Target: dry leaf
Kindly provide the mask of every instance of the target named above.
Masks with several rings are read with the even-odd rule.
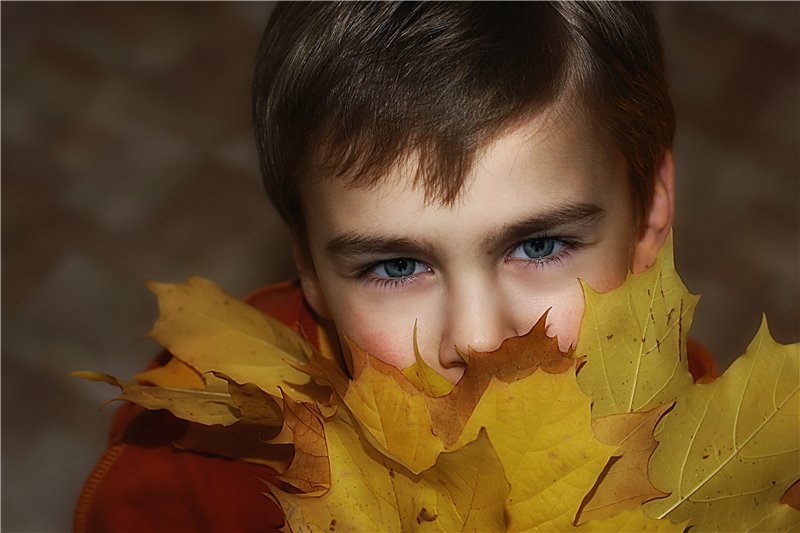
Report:
[[[150,335],[175,356],[202,375],[213,371],[222,372],[238,383],[252,383],[273,396],[280,397],[279,386],[291,391],[294,397],[306,400],[324,399],[325,393],[311,396],[303,385],[309,384],[308,376],[294,369],[287,362],[304,363],[313,349],[304,339],[285,325],[227,294],[209,280],[193,276],[186,284],[172,284],[149,283],[148,287],[158,296],[160,315]]]
[[[649,479],[648,470],[649,460],[657,444],[653,434],[656,424],[672,404],[668,404],[642,413],[622,413],[598,418],[592,421],[594,433],[598,440],[605,444],[618,446],[616,453],[621,454],[608,464],[582,506],[576,523],[582,523],[592,519],[613,517],[622,511],[639,507],[643,502],[668,495],[653,486]]]
[[[673,401],[681,389],[693,383],[687,365],[686,341],[694,310],[699,298],[689,293],[674,270],[671,233],[655,264],[643,273],[628,276],[622,286],[606,294],[597,293],[584,283],[585,309],[576,351],[579,356],[586,356],[586,362],[578,376],[578,381],[584,391],[594,399],[593,416],[599,417],[612,414],[647,410]]]
[[[669,497],[646,504],[645,511],[652,517],[689,521],[694,531],[728,531],[734,529],[754,531],[790,531],[800,529],[800,512],[779,501],[787,490],[800,476],[800,345],[779,345],[771,338],[765,320],[744,355],[735,360],[722,376],[709,384],[692,385],[682,392],[673,411],[665,416],[657,431],[658,446],[652,458],[650,472],[655,486],[673,493]]]
[[[402,371],[403,376],[419,390],[429,397],[441,397],[451,392],[454,385],[436,371],[426,364],[419,351],[417,339],[417,325],[415,321],[413,332],[413,346],[415,357],[415,363]]]
[[[228,393],[188,389],[177,389],[148,386],[143,386],[136,383],[121,381],[109,375],[90,371],[71,372],[72,376],[94,381],[102,382],[119,387],[123,393],[115,399],[130,401],[150,410],[167,410],[179,418],[207,425],[216,424],[226,426],[236,423],[240,418],[238,407]]]
[[[210,389],[212,390],[227,391],[227,383],[215,381],[218,387],[210,387],[203,378],[199,372],[177,358],[172,357],[164,366],[157,366],[146,371],[136,374],[133,378],[153,385],[165,388],[176,388],[202,390]]]
[[[284,411],[286,419],[286,424],[293,434],[294,458],[290,466],[279,478],[283,481],[295,487],[308,494],[325,492],[330,486],[330,468],[323,426],[320,416],[302,402],[296,402],[284,393]]]
[[[441,398],[427,400],[436,433],[449,448],[460,436],[468,420],[492,379],[496,378],[504,382],[510,382],[524,378],[540,369],[548,373],[560,373],[574,368],[575,362],[571,356],[560,352],[556,338],[549,338],[545,333],[546,315],[539,319],[527,334],[506,339],[497,350],[489,352],[476,352],[470,349],[469,362],[461,379],[450,394]]]
[[[686,335],[697,298],[690,295],[674,271],[671,237],[653,267],[642,274],[632,276],[619,288],[600,295],[585,287],[586,309],[577,351],[586,354],[586,363],[577,377],[584,391],[593,396],[593,417],[646,410],[661,402],[676,400],[675,408],[662,419],[655,432],[659,443],[648,466],[652,484],[670,496],[644,504],[645,513],[653,517],[688,522],[694,531],[761,530],[785,531],[800,527],[800,513],[779,501],[789,487],[800,478],[800,343],[782,347],[772,340],[764,323],[744,356],[738,358],[722,376],[711,383],[692,383],[686,356]]]
[[[498,458],[484,433],[470,445],[450,454],[442,454],[436,466],[419,476],[413,475],[403,467],[375,451],[366,441],[353,423],[338,413],[336,417],[326,422],[325,432],[330,458],[332,483],[330,490],[321,496],[295,495],[272,489],[272,493],[286,514],[287,522],[293,531],[394,531],[498,531],[504,528],[503,502],[508,490]]]
[[[574,369],[557,374],[550,374],[538,371],[520,380],[509,383],[494,378],[483,395],[456,446],[472,438],[483,427],[496,449],[511,487],[507,507],[509,531],[539,530],[544,531],[556,531],[569,529],[583,497],[591,488],[616,448],[604,445],[594,438],[590,421],[590,399],[582,394],[576,383]]]
[[[434,433],[425,395],[407,380],[398,369],[371,356],[352,343],[351,347],[356,375],[341,399],[365,431],[373,446],[391,458],[404,465],[415,474],[432,466],[444,448],[444,443]]]

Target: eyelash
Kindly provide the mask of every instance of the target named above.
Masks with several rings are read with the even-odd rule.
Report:
[[[375,276],[370,276],[370,271],[376,267],[393,259],[378,261],[370,264],[356,273],[354,278],[360,279],[367,283],[372,284],[378,288],[384,289],[394,289],[403,286],[409,286],[415,284],[419,279],[419,274],[395,278],[387,278]],[[408,258],[418,263],[423,263],[419,261]],[[428,272],[433,271],[428,266]]]
[[[526,267],[531,268],[540,269],[559,264],[569,258],[572,252],[578,249],[582,245],[579,241],[562,237],[558,237],[550,236],[545,234],[526,239],[512,246],[505,254],[505,262],[520,261],[525,264]],[[545,257],[539,258],[515,259],[510,257],[512,252],[527,242],[535,240],[548,240],[551,239],[562,246],[561,249]]]
[[[572,252],[581,246],[581,242],[561,237],[553,237],[546,235],[541,235],[526,239],[512,246],[505,254],[504,262],[519,261],[524,262],[527,267],[539,269],[558,264],[569,258]],[[419,274],[395,278],[374,277],[369,274],[375,267],[397,258],[393,258],[372,263],[357,272],[354,277],[381,289],[394,289],[415,284],[419,281]],[[561,250],[543,258],[515,259],[509,257],[511,253],[526,242],[540,239],[553,239],[563,246]],[[422,263],[422,262],[409,258],[408,259]]]

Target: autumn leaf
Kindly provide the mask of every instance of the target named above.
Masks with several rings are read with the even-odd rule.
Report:
[[[167,410],[179,418],[189,420],[208,425],[216,424],[226,426],[236,423],[240,418],[236,404],[228,393],[189,389],[178,389],[144,386],[131,382],[121,381],[110,375],[88,371],[76,371],[69,375],[93,381],[108,383],[121,389],[122,394],[115,399],[130,401],[150,410]]]
[[[652,268],[628,279],[622,287],[600,295],[585,286],[586,308],[577,351],[586,355],[586,363],[577,377],[583,389],[594,397],[593,416],[598,420],[609,414],[641,411],[661,402],[675,401],[675,407],[656,428],[657,447],[648,468],[653,485],[670,496],[644,504],[649,517],[689,522],[693,531],[724,531],[735,529],[784,531],[800,525],[800,513],[779,501],[790,486],[800,478],[800,367],[800,344],[781,346],[772,340],[764,323],[748,349],[720,378],[709,383],[692,383],[686,355],[686,335],[696,298],[690,295],[674,271],[671,238]],[[626,491],[634,494],[634,484],[627,484]],[[640,497],[649,495],[642,485]]]
[[[330,486],[330,467],[323,425],[320,415],[303,402],[297,402],[284,393],[284,411],[286,419],[286,424],[293,434],[294,454],[293,460],[289,467],[279,478],[309,495],[319,492],[325,492]]]
[[[287,522],[294,532],[327,530],[344,531],[498,531],[504,528],[503,502],[508,491],[499,460],[485,434],[456,452],[442,454],[434,467],[417,476],[384,456],[371,447],[354,423],[340,413],[324,425],[330,459],[332,484],[328,492],[321,496],[287,493],[272,487],[271,493],[285,512]]]
[[[605,444],[617,446],[616,455],[598,479],[597,484],[587,497],[580,510],[577,521],[579,524],[589,520],[614,516],[622,511],[637,508],[644,502],[668,495],[653,486],[649,478],[648,471],[649,460],[658,443],[653,435],[656,424],[672,403],[643,412],[614,414],[592,420],[592,427],[595,435],[599,441]]]
[[[511,492],[505,504],[507,525],[502,526],[512,531],[531,530],[569,530],[585,495],[592,487],[617,447],[604,445],[594,438],[590,418],[591,399],[581,393],[575,378],[575,359],[558,351],[557,342],[545,335],[543,319],[525,336],[509,339],[497,351],[486,353],[471,352],[466,374],[449,394],[442,397],[429,396],[406,380],[404,373],[351,345],[356,373],[341,400],[364,430],[364,441],[387,456],[379,461],[396,460],[395,471],[404,466],[424,477],[445,456],[474,442],[482,431],[487,433],[502,464],[503,478],[511,482]],[[438,438],[438,419],[450,428],[456,420],[458,438],[445,449],[443,440]],[[646,528],[652,520],[639,513],[636,519],[626,518],[635,530]],[[588,531],[604,522],[593,521],[582,528]],[[332,474],[332,491],[339,478]],[[416,461],[420,454],[426,454],[426,461]],[[461,409],[460,417],[449,416]],[[331,464],[337,460],[332,454]]]
[[[765,320],[744,355],[738,357],[722,376],[709,384],[691,385],[681,394],[673,412],[665,417],[656,434],[659,444],[653,456],[650,471],[654,484],[663,490],[672,491],[670,496],[647,504],[644,509],[652,517],[689,521],[694,531],[724,531],[735,529],[754,531],[791,531],[800,527],[800,512],[779,501],[787,490],[800,476],[800,345],[779,345],[771,338]]]
[[[149,283],[148,287],[158,296],[160,316],[149,334],[176,357],[203,376],[212,371],[222,372],[238,383],[252,383],[276,397],[280,397],[279,387],[292,391],[293,396],[311,401],[324,399],[325,391],[315,391],[310,395],[307,386],[309,378],[286,362],[293,361],[299,363],[305,362],[313,349],[305,340],[287,326],[227,294],[209,280],[194,277],[184,284]]]
[[[558,348],[557,340],[546,335],[546,314],[534,324],[528,333],[507,339],[494,351],[484,352],[469,351],[469,362],[461,379],[450,394],[441,398],[427,400],[436,432],[448,447],[452,447],[462,434],[464,428],[493,378],[508,383],[525,378],[538,370],[553,374],[564,372],[570,370],[574,372],[575,360],[568,354],[562,353]]]
[[[672,233],[670,235],[654,265],[644,272],[629,276],[619,288],[604,294],[596,292],[584,283],[585,310],[575,353],[586,358],[586,364],[577,377],[583,391],[594,399],[593,416],[599,417],[612,414],[647,410],[670,402],[676,398],[679,391],[693,383],[687,365],[686,340],[698,297],[690,294],[674,270]]]
[[[444,396],[452,391],[454,385],[433,369],[425,362],[420,353],[417,340],[417,324],[415,321],[413,332],[413,347],[415,358],[414,364],[402,370],[402,375],[419,390],[429,397],[439,397]]]
[[[452,449],[493,377],[509,382],[530,375],[540,367],[552,373],[574,368],[574,359],[560,352],[556,340],[546,336],[544,316],[526,335],[509,339],[493,352],[482,353],[471,351],[469,357],[470,362],[461,380],[445,396],[427,395],[424,387],[418,388],[398,369],[363,351],[355,343],[350,343],[355,372],[354,379],[349,381],[326,361],[317,361],[315,354],[306,370],[315,376],[330,376],[328,382],[365,430],[373,445],[392,459],[401,463],[413,472],[418,473],[433,465],[439,454],[447,448]],[[420,357],[417,366],[427,366]]]
[[[146,382],[152,385],[164,388],[176,388],[202,390],[227,390],[227,385],[224,381],[204,379],[199,372],[176,357],[171,357],[167,364],[160,366],[156,366],[143,372],[137,374],[133,377],[140,381]]]
[[[471,439],[483,427],[496,448],[511,488],[507,506],[509,531],[557,531],[569,529],[584,496],[591,488],[615,450],[614,446],[603,445],[593,435],[590,419],[590,399],[582,394],[576,383],[574,371],[552,374],[538,371],[522,379],[508,383],[493,378],[483,395],[456,446]]]

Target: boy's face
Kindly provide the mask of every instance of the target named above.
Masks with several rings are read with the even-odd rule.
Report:
[[[643,234],[637,229],[623,158],[601,144],[581,120],[550,122],[538,117],[499,137],[479,155],[459,199],[451,207],[426,202],[423,190],[411,187],[412,167],[398,168],[373,188],[350,188],[331,179],[313,179],[302,191],[312,266],[300,256],[298,260],[306,298],[320,315],[332,319],[341,340],[343,333],[368,352],[402,369],[414,363],[412,333],[416,322],[419,350],[427,363],[453,382],[459,378],[465,366],[455,349],[495,350],[505,338],[526,333],[547,309],[547,334],[557,336],[563,351],[576,341],[583,311],[583,297],[579,277],[597,290],[606,291],[621,284],[629,269],[640,270],[652,262],[671,224],[672,208],[671,171],[657,178],[656,196]],[[651,227],[654,221],[664,227]]]

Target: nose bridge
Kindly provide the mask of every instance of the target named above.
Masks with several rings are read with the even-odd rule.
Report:
[[[504,339],[514,335],[513,325],[507,315],[508,303],[503,292],[492,279],[473,279],[451,288],[446,312],[447,316],[440,349],[443,367],[454,357],[461,361],[454,348],[466,352],[469,347],[477,351],[490,351],[496,349]]]

